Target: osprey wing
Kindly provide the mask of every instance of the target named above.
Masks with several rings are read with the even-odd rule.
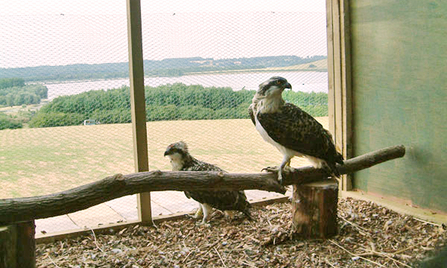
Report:
[[[194,158],[191,164],[190,162],[187,166],[183,167],[182,171],[220,171],[225,172],[225,171],[218,167],[214,165],[201,161],[198,160]],[[201,203],[204,203],[197,200],[199,196],[193,192],[189,191],[185,191],[185,196],[189,199],[193,199]]]
[[[195,158],[193,162],[190,166],[186,166],[181,170],[186,171],[220,171],[225,172],[225,171],[218,167],[212,164],[207,163],[196,159]]]
[[[339,153],[337,153],[330,134],[323,126],[310,115],[291,103],[286,103],[279,112],[273,113],[258,113],[257,116],[259,122],[272,139],[283,146],[303,154],[319,158],[333,163],[338,162]]]
[[[251,206],[246,197],[244,191],[185,191],[185,195],[189,198],[191,198],[202,204],[205,203],[210,205],[210,206],[223,211],[228,210],[237,210],[242,212],[250,217],[249,209]],[[226,172],[218,167],[214,165],[195,159],[194,163],[190,166],[183,169],[185,171],[219,171]]]
[[[200,203],[205,203],[215,208],[223,211],[228,210],[236,210],[240,211],[249,216],[249,209],[251,206],[247,200],[246,196],[243,191],[191,191],[189,193],[192,198]]]

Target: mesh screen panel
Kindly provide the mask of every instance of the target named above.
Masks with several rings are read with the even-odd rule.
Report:
[[[30,1],[2,2],[0,8],[0,186],[0,198],[10,198],[43,195],[58,192],[89,183],[117,173],[127,174],[134,172],[128,67],[126,2],[122,1],[49,1]],[[294,89],[283,93],[285,99],[297,105],[315,117],[327,128],[327,108],[326,15],[323,3],[316,3],[320,8],[305,11],[295,4],[289,9],[290,1],[276,1],[274,11],[262,5],[237,9],[194,6],[195,0],[187,7],[170,5],[163,1],[142,2],[142,23],[149,158],[150,170],[171,170],[169,159],[162,156],[166,148],[171,143],[182,140],[188,144],[191,154],[199,159],[216,165],[229,172],[259,172],[262,168],[279,164],[283,157],[275,148],[263,141],[248,117],[248,107],[259,84],[273,76],[286,77]],[[136,196],[132,195],[113,200],[79,212],[36,221],[38,235],[93,227],[138,219]],[[198,206],[196,202],[186,198],[182,192],[168,191],[151,193],[153,216],[189,212]],[[250,202],[280,195],[259,191],[245,191]],[[304,159],[293,159],[292,166],[308,165]]]

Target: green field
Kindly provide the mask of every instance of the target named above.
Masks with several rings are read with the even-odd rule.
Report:
[[[21,197],[48,194],[68,189],[100,179],[118,173],[126,174],[134,172],[131,124],[115,124],[111,125],[78,126],[45,128],[31,128],[0,131],[0,198]],[[181,140],[187,142],[191,153],[199,159],[216,164],[230,172],[259,172],[263,167],[279,164],[282,158],[279,152],[272,146],[264,142],[253,126],[250,120],[244,119],[228,120],[170,121],[147,122],[150,170],[170,170],[169,159],[162,157],[167,144]],[[297,167],[307,163],[302,160],[296,160],[291,164]],[[327,129],[327,117],[317,118]]]
[[[193,75],[214,74],[234,74],[241,73],[264,72],[270,72],[274,71],[276,72],[299,71],[310,71],[327,72],[327,59],[323,59],[308,63],[295,65],[278,67],[257,68],[249,69],[239,69],[221,70],[193,72],[186,73],[183,75]]]

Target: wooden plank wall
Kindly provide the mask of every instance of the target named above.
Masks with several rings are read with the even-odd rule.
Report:
[[[406,145],[407,150],[406,157],[400,160],[391,161],[357,173],[353,181],[353,187],[364,192],[382,196],[390,196],[399,198],[414,206],[431,209],[437,211],[447,212],[447,181],[446,177],[447,171],[447,49],[447,0],[419,1],[356,0],[350,1],[352,84],[353,93],[352,102],[354,126],[353,131],[353,143],[355,156],[383,147],[400,144]]]

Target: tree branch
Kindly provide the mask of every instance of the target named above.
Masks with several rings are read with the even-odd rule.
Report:
[[[344,161],[344,165],[337,165],[340,174],[348,174],[371,167],[378,164],[394,159],[403,157],[405,154],[405,148],[402,144],[398,146],[389,147],[358,156],[354,158]],[[302,184],[318,181],[322,178],[327,177],[327,173],[322,169],[316,169],[309,166],[304,167],[295,169],[288,177],[284,179],[284,185],[288,185],[293,184],[297,185]]]
[[[143,172],[125,175],[118,174],[101,180],[65,191],[48,195],[22,198],[0,199],[0,226],[15,222],[26,221],[71,213],[111,200],[124,196],[142,192],[175,190],[179,191],[192,190],[242,190],[255,189],[285,193],[285,188],[278,184],[276,174],[270,173],[256,173],[252,174],[242,173],[200,172],[187,171],[173,172],[151,171],[153,172]],[[345,161],[345,165],[338,167],[341,174],[351,173],[395,158],[402,157],[405,153],[405,146],[396,146],[380,150]],[[309,183],[327,177],[326,173],[322,170],[309,167],[296,168],[284,181],[285,185]]]

